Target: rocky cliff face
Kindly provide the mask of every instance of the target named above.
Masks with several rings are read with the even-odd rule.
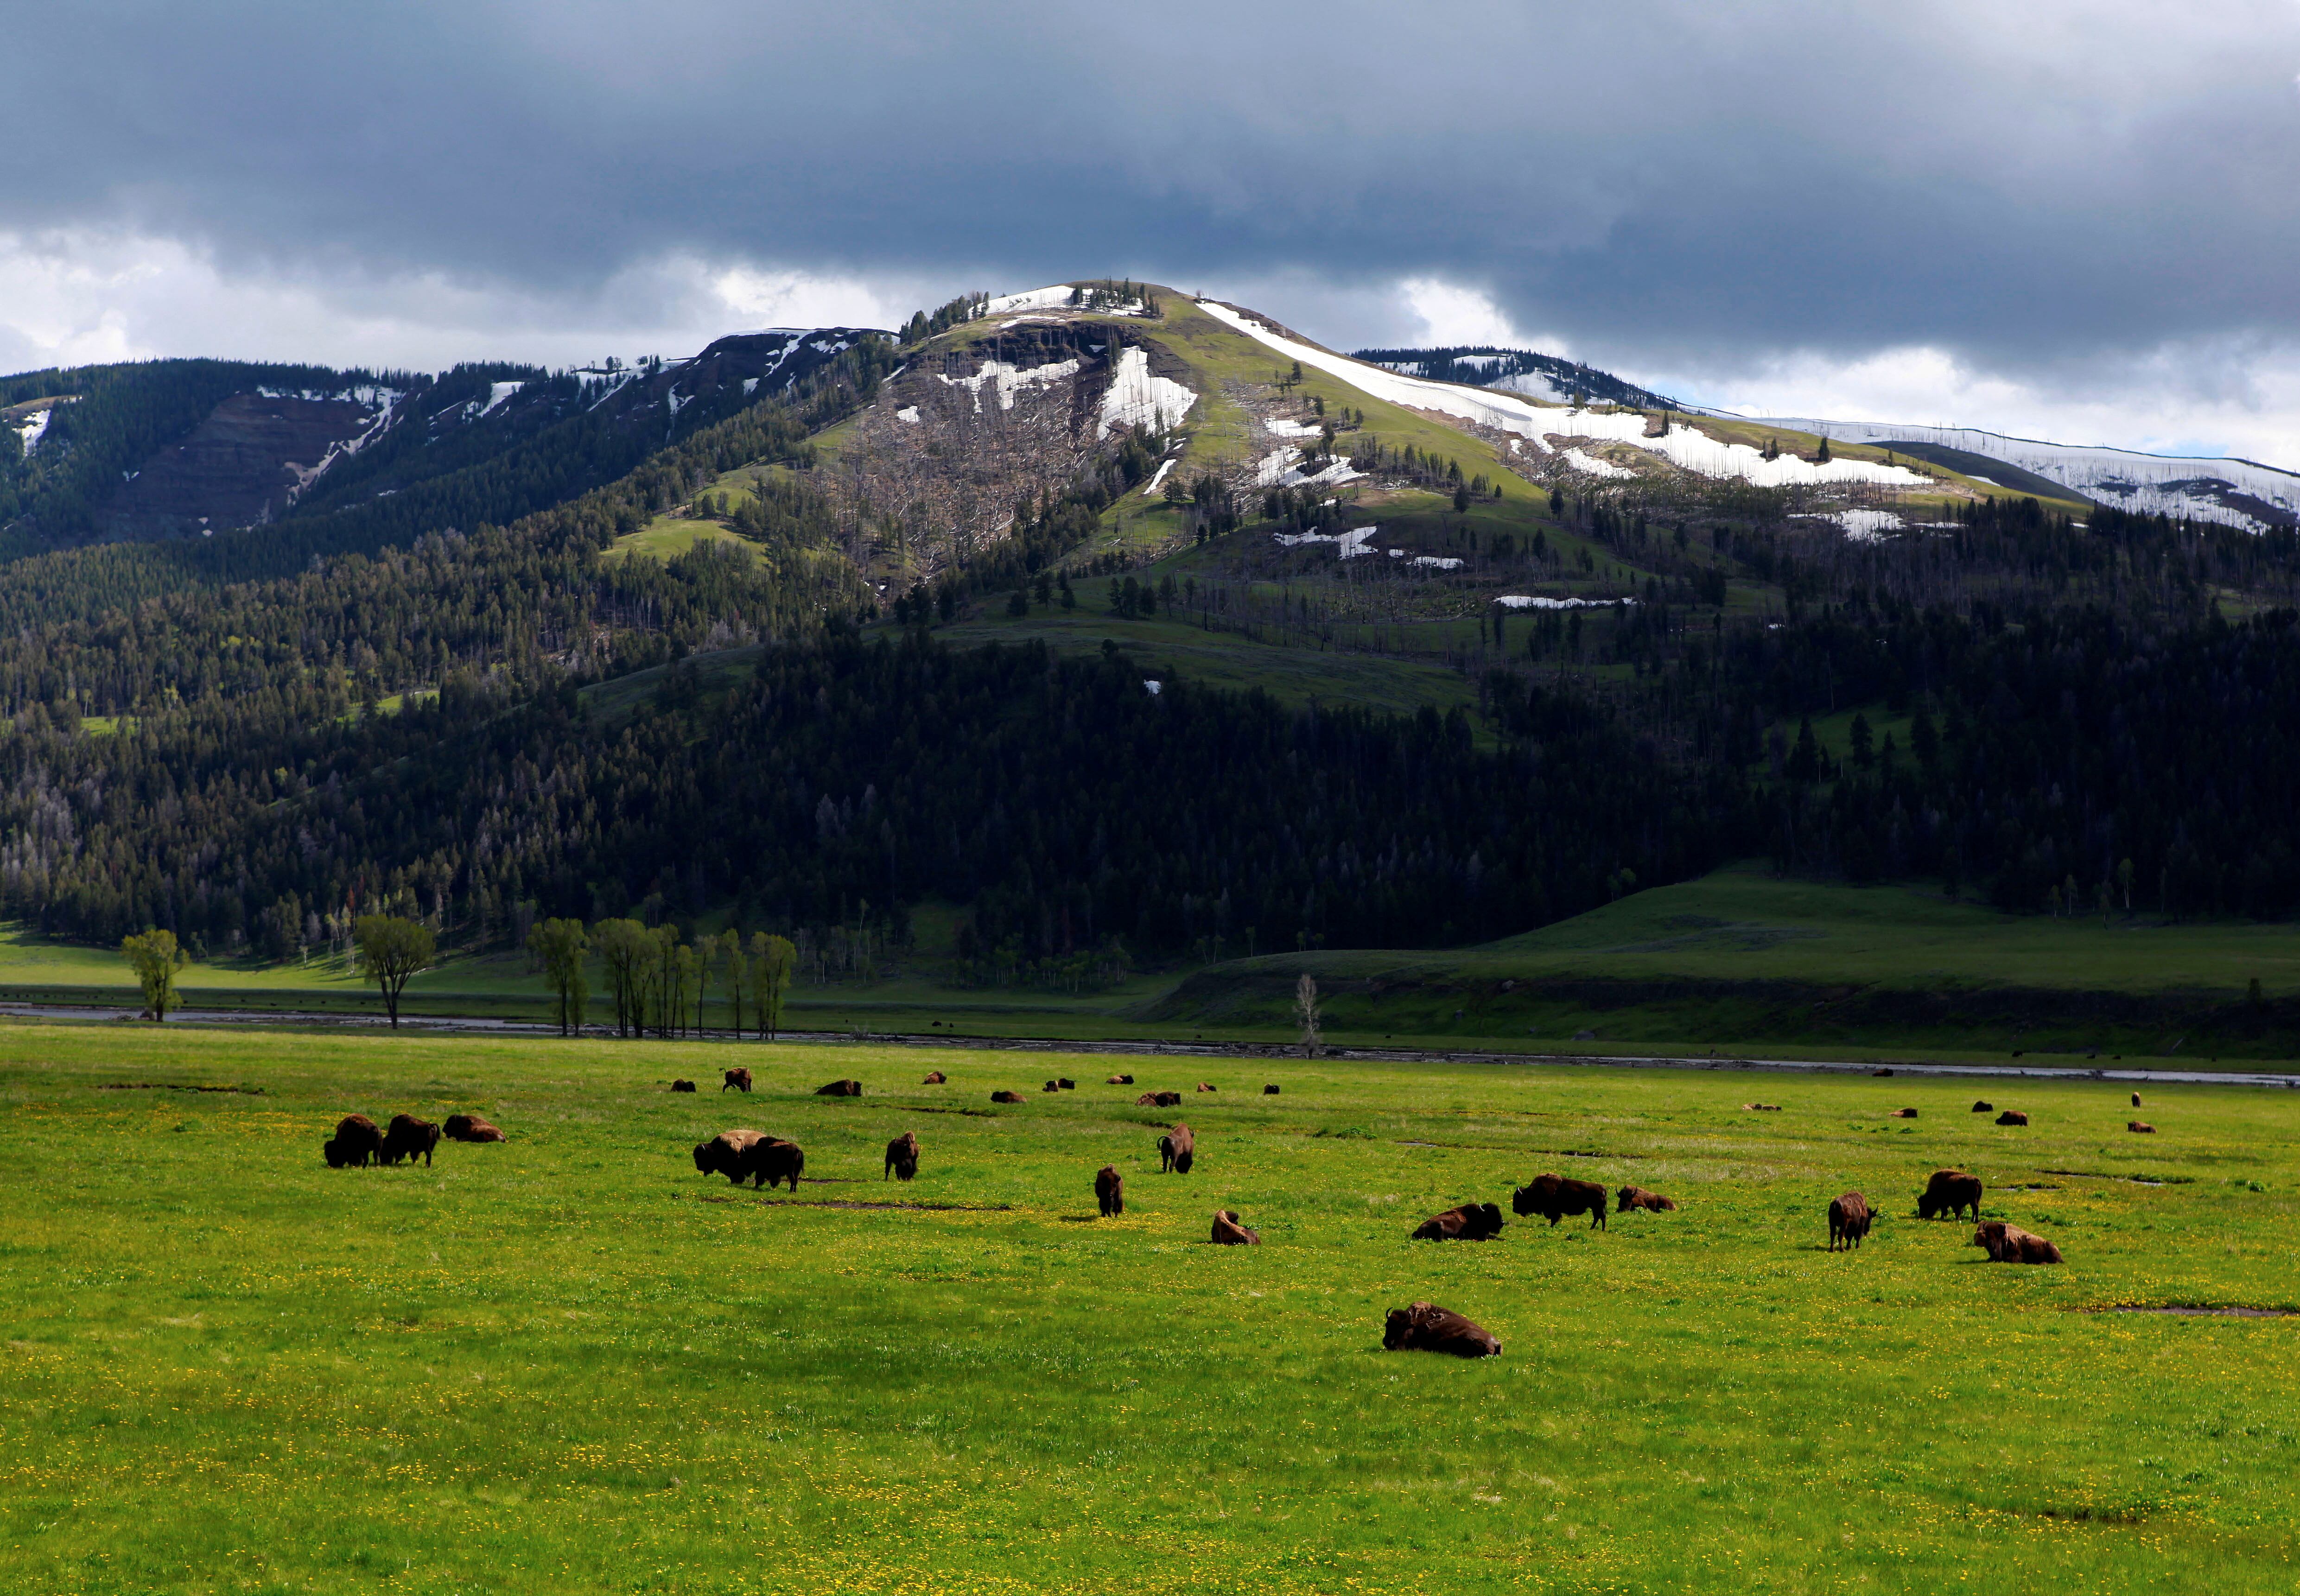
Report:
[[[113,540],[147,540],[190,536],[269,521],[282,511],[334,451],[358,436],[375,419],[375,411],[354,400],[266,396],[245,393],[224,400],[188,436],[154,453],[116,492],[96,516],[99,536]]]

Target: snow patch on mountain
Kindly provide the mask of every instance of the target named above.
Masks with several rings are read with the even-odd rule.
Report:
[[[1080,361],[1075,358],[1024,369],[1009,362],[994,360],[986,361],[973,376],[957,378],[938,373],[938,379],[947,386],[966,387],[973,393],[975,411],[980,412],[983,385],[990,384],[997,396],[1001,410],[1012,410],[1015,394],[1022,388],[1045,385],[1075,376],[1080,370]]]
[[[1371,525],[1336,534],[1311,532],[1273,535],[1281,546],[1293,547],[1313,544],[1335,544],[1338,559],[1345,560],[1377,553],[1367,544],[1378,533],[1379,526]]]
[[[1072,291],[1069,285],[1054,285],[1021,293],[994,297],[987,304],[985,313],[990,316],[1006,315],[1020,312],[1061,307],[1069,304]]]
[[[1166,477],[1177,462],[1179,455],[1162,461],[1143,490],[1143,497],[1155,497],[1161,489]]]
[[[482,418],[490,413],[522,389],[527,385],[522,381],[504,381],[491,383],[489,398],[477,414]]]
[[[1562,460],[1574,470],[1602,478],[1631,478],[1637,474],[1633,470],[1591,454],[1579,448],[1570,448],[1562,452]]]
[[[1111,383],[1101,402],[1098,436],[1106,436],[1115,428],[1139,425],[1162,433],[1180,420],[1195,403],[1197,395],[1185,384],[1153,373],[1146,353],[1137,346],[1121,349],[1113,366]]]

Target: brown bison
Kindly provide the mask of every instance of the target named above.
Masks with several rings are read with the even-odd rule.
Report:
[[[1158,1145],[1162,1157],[1162,1172],[1188,1173],[1193,1166],[1195,1155],[1194,1134],[1186,1124],[1178,1123],[1159,1139]]]
[[[1913,1119],[1919,1118],[1919,1110],[1910,1107],[1904,1107],[1895,1110],[1890,1117],[1897,1118]]]
[[[1076,1081],[1067,1077],[1058,1077],[1056,1083],[1059,1089],[1065,1091],[1076,1090]]]
[[[920,1145],[913,1133],[908,1131],[890,1141],[886,1147],[882,1182],[889,1175],[907,1182],[915,1177],[920,1154]]]
[[[1130,1074],[1111,1075],[1106,1080],[1105,1084],[1113,1085],[1134,1085],[1134,1076]]]
[[[816,1089],[815,1094],[834,1097],[859,1097],[863,1094],[862,1082],[853,1079],[842,1079],[832,1081]]]
[[[1201,1082],[1196,1085],[1195,1090],[1199,1093],[1215,1093],[1218,1089],[1210,1083]]]
[[[2008,1110],[1999,1114],[1994,1123],[2001,1126],[2026,1126],[2029,1124],[2029,1117],[2025,1111],[2012,1110]]]
[[[431,1163],[433,1152],[441,1138],[440,1126],[403,1113],[394,1116],[386,1131],[379,1153],[379,1161],[386,1165],[395,1165],[404,1157],[411,1162],[420,1154],[428,1168]]]
[[[2136,1108],[2141,1106],[2141,1095],[2137,1092],[2132,1092],[2130,1095],[2130,1104]]]
[[[1262,1242],[1258,1233],[1243,1226],[1237,1213],[1229,1210],[1218,1210],[1213,1218],[1210,1240],[1213,1245],[1257,1245]]]
[[[1982,1248],[1992,1261],[2032,1264],[2062,1264],[2063,1257],[2055,1244],[2003,1220],[1982,1221],[1977,1227],[1971,1243]]]
[[[695,1093],[697,1089],[694,1080],[681,1078],[673,1080],[669,1089],[671,1093]]]
[[[725,1069],[721,1093],[729,1088],[738,1089],[746,1093],[750,1093],[753,1085],[752,1076],[746,1067]]]
[[[1924,1220],[1945,1215],[1954,1219],[1969,1208],[1975,1221],[1979,1219],[1979,1207],[1984,1191],[1983,1183],[1976,1176],[1953,1168],[1934,1171],[1918,1200],[1918,1216]]]
[[[1512,1207],[1520,1218],[1539,1213],[1549,1219],[1554,1228],[1562,1217],[1588,1212],[1592,1216],[1592,1228],[1606,1228],[1607,1191],[1596,1183],[1545,1173],[1512,1193]]]
[[[1123,1214],[1124,1209],[1122,1177],[1113,1166],[1105,1165],[1096,1175],[1095,1185],[1100,1215],[1106,1218]]]
[[[1050,1078],[1044,1082],[1042,1089],[1043,1093],[1054,1093],[1058,1092],[1060,1088],[1057,1081]]]
[[[2156,1127],[2150,1123],[2136,1119],[2128,1121],[2128,1132],[2137,1134],[2155,1134]]]
[[[1828,1209],[1830,1240],[1829,1250],[1835,1252],[1842,1246],[1846,1250],[1857,1250],[1872,1226],[1873,1214],[1862,1193],[1849,1192],[1831,1200]]]
[[[1162,1091],[1159,1092],[1146,1092],[1137,1099],[1136,1107],[1178,1107],[1181,1100],[1179,1092]]]
[[[1002,1104],[1021,1104],[1026,1101],[1020,1093],[1008,1090],[993,1091],[990,1096],[991,1102]]]
[[[1418,1350],[1475,1358],[1499,1355],[1502,1344],[1488,1332],[1464,1317],[1427,1302],[1415,1302],[1406,1309],[1391,1310],[1387,1317],[1383,1337],[1385,1351]]]
[[[1984,1100],[1978,1100],[1973,1104],[1971,1111],[1974,1113],[1988,1113],[1995,1112],[1993,1103]]]
[[[938,1069],[928,1074],[922,1081],[922,1085],[934,1085],[946,1084],[946,1073]]]
[[[1262,1094],[1267,1095],[1280,1095],[1280,1087],[1275,1084],[1266,1084],[1262,1089]]]
[[[1625,1213],[1637,1209],[1650,1211],[1675,1211],[1678,1206],[1673,1201],[1661,1194],[1636,1185],[1625,1185],[1617,1192],[1617,1212]]]
[[[482,1117],[460,1113],[447,1117],[443,1126],[443,1135],[446,1139],[470,1143],[501,1143],[506,1139],[503,1132]]]
[[[330,1168],[365,1167],[380,1153],[383,1143],[382,1134],[368,1117],[355,1113],[344,1118],[339,1123],[334,1137],[323,1144],[323,1155]]]
[[[1414,1229],[1409,1239],[1445,1240],[1449,1239],[1481,1241],[1499,1235],[1504,1223],[1497,1204],[1488,1202],[1465,1204],[1429,1218]]]
[[[1753,1101],[1741,1105],[1745,1111],[1777,1112],[1780,1111],[1780,1105]]]
[[[706,1174],[723,1174],[733,1185],[750,1178],[757,1187],[769,1187],[786,1180],[795,1194],[804,1167],[804,1151],[795,1143],[747,1128],[727,1131],[693,1149],[696,1169]]]

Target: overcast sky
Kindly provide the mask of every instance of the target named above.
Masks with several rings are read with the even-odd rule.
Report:
[[[1561,351],[1690,398],[1774,412],[1980,425],[2068,440],[2300,461],[2300,1],[1904,0],[1894,5],[1709,1],[1096,5],[465,0],[366,4],[0,0],[0,370],[155,354],[217,354],[433,368],[467,358],[679,353],[743,325],[892,321],[955,292],[1125,272],[1247,303],[1330,345],[1490,340]]]

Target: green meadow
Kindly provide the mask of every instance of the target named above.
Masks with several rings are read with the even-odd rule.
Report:
[[[2216,1085],[2147,1089],[2154,1136],[2130,1135],[2122,1086],[1563,1068],[1104,1058],[914,1049],[595,1043],[12,1024],[0,1027],[10,1175],[0,1193],[0,1589],[32,1592],[1720,1592],[2291,1591],[2300,1529],[2300,1319],[2117,1312],[2135,1307],[2296,1307],[2300,1096]],[[1413,1223],[1547,1170],[1666,1192],[1680,1211],[1511,1226],[1488,1244],[1410,1243]],[[484,1112],[509,1134],[503,1146],[443,1145],[432,1167],[329,1171],[318,1148],[341,1114]],[[1962,1225],[1912,1218],[1923,1176],[1954,1164],[1984,1177],[1987,1209],[2058,1241],[2063,1268],[1989,1265]],[[698,1176],[690,1145],[733,1125],[800,1141],[809,1177],[795,1199]],[[1383,1312],[1420,1299],[1470,1314],[1504,1343],[1485,1362],[1379,1350]],[[1827,1200],[1862,1189],[1882,1217],[1858,1254],[1824,1251]],[[1195,1172],[1161,1176],[1154,1139],[1176,1117],[1198,1131]],[[915,1184],[883,1182],[880,1149],[905,1128],[924,1143]],[[1107,1162],[1125,1174],[1126,1215],[1096,1218],[1090,1179]],[[1208,1246],[1215,1209],[1238,1209],[1263,1245]],[[1976,1093],[2032,1115],[2025,1131],[1968,1111]],[[736,1060],[759,1077],[749,1098],[713,1089]],[[1149,1087],[1182,1090],[1179,1111],[1134,1107]],[[864,1081],[859,1100],[812,1095],[839,1076]]]

